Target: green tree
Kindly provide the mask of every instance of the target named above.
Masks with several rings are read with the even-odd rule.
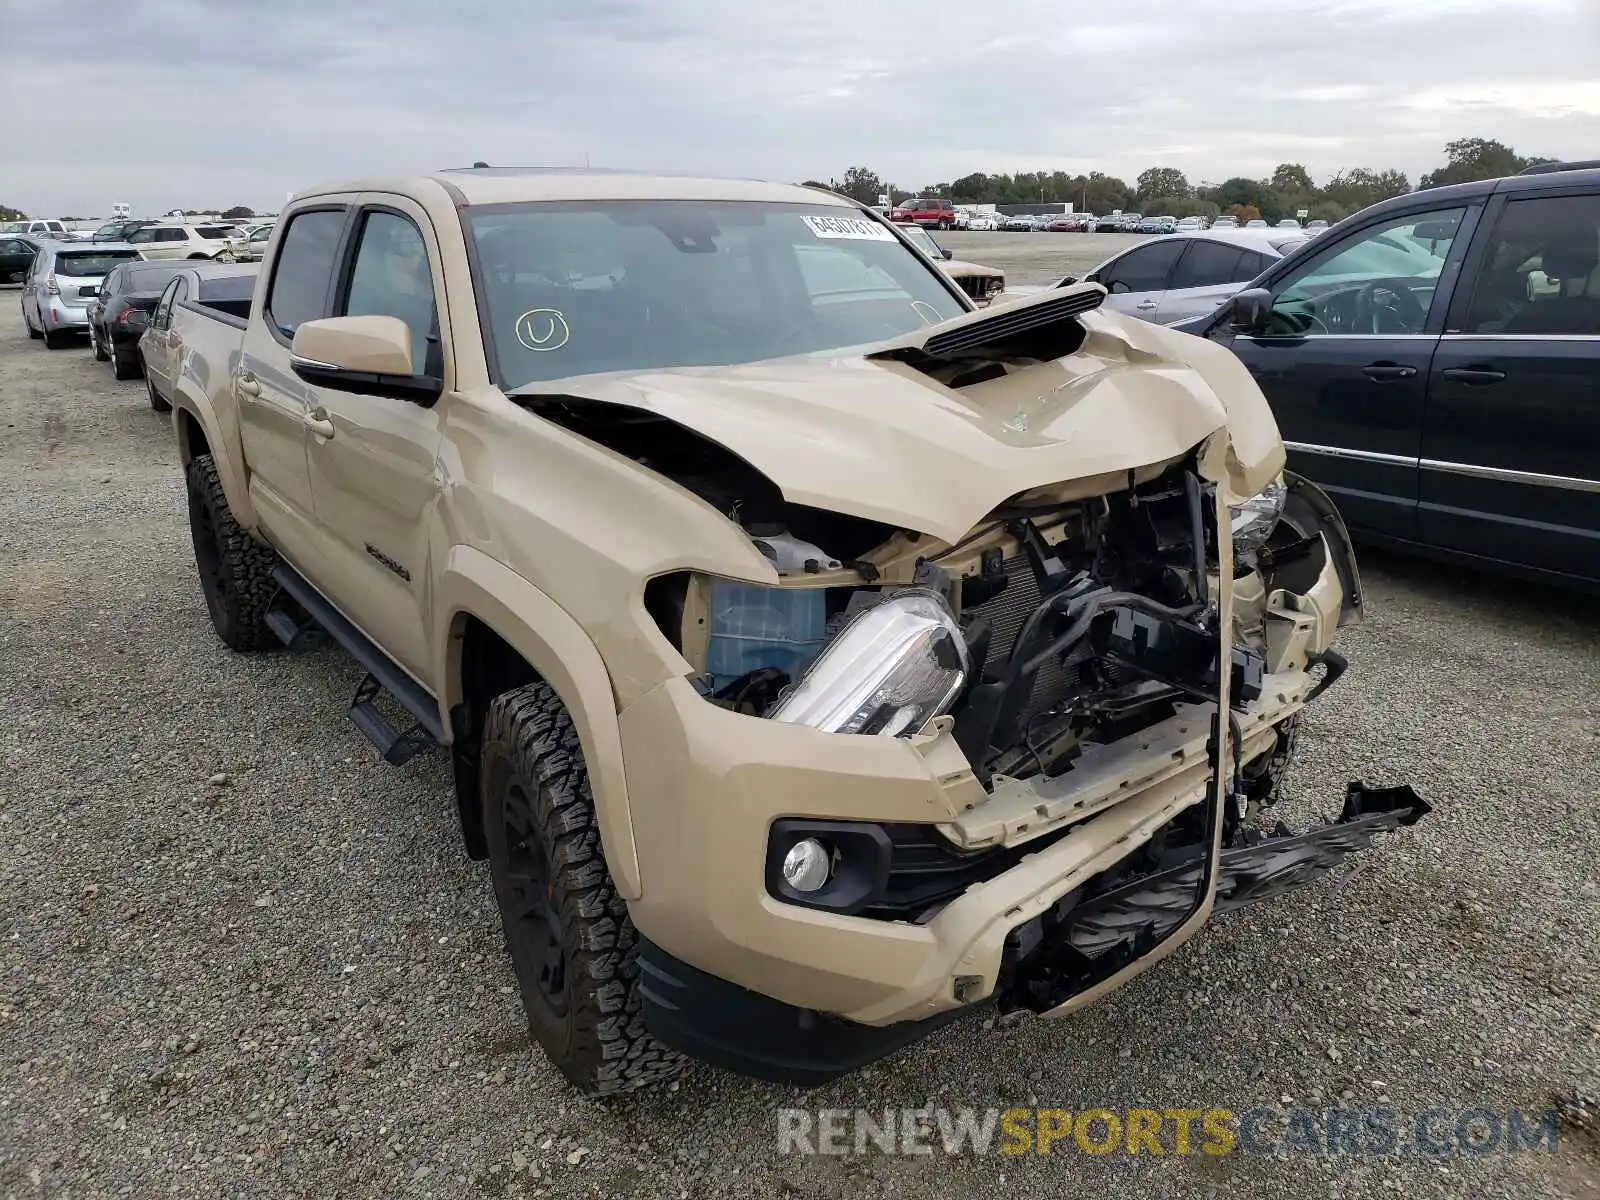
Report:
[[[252,209],[246,206],[240,205],[228,209],[220,214],[223,219],[234,220],[244,220],[253,218],[255,214]]]
[[[846,170],[841,189],[842,193],[866,205],[874,205],[878,203],[878,196],[885,191],[883,181],[867,167],[855,166]]]
[[[1096,171],[1090,173],[1084,185],[1081,199],[1083,210],[1097,214],[1106,214],[1118,209],[1124,209],[1130,204],[1132,197],[1127,184],[1119,178]]]
[[[1454,140],[1445,146],[1446,165],[1423,176],[1419,182],[1419,188],[1430,188],[1516,174],[1528,166],[1551,160],[1542,158],[1528,158],[1517,155],[1512,148],[1496,140],[1473,137]]]
[[[1181,171],[1170,167],[1149,168],[1139,175],[1136,182],[1137,200],[1140,205],[1147,207],[1156,202],[1190,199],[1194,192],[1188,180]]]
[[[951,185],[951,194],[954,201],[961,203],[987,203],[993,200],[991,193],[992,185],[990,177],[986,174],[979,172],[956,178]]]
[[[1310,219],[1326,220],[1331,224],[1337,223],[1349,214],[1343,207],[1332,201],[1324,199],[1313,202],[1310,207]]]
[[[1343,208],[1347,213],[1357,211],[1381,200],[1404,194],[1411,190],[1409,180],[1404,173],[1393,169],[1378,171],[1364,167],[1356,167],[1336,174],[1322,191],[1322,198]]]
[[[1271,177],[1269,185],[1273,191],[1283,195],[1310,195],[1316,191],[1315,186],[1304,166],[1298,163],[1283,163],[1276,167]]]
[[[0,205],[0,220],[18,220],[27,219],[27,214],[20,210],[7,205]]]
[[[1275,222],[1282,214],[1282,204],[1276,194],[1265,182],[1241,177],[1233,177],[1223,182],[1216,190],[1215,202],[1226,212],[1236,207],[1248,207],[1256,210],[1257,214]]]

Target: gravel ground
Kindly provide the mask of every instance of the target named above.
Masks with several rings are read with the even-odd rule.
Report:
[[[1343,641],[1352,670],[1308,718],[1289,818],[1334,810],[1346,779],[1413,782],[1437,808],[1336,875],[1276,903],[1227,918],[1103,1005],[1063,1022],[996,1025],[981,1013],[838,1085],[803,1094],[696,1068],[669,1090],[603,1105],[576,1098],[529,1045],[502,948],[486,869],[462,856],[442,755],[385,768],[342,715],[357,673],[340,655],[237,657],[213,638],[194,577],[173,438],[136,383],[119,384],[82,349],[50,353],[25,339],[9,293],[0,335],[0,885],[0,1196],[272,1197],[743,1196],[812,1200],[841,1197],[1138,1195],[1144,1197],[1600,1196],[1600,1136],[1572,1120],[1554,1154],[1421,1157],[1126,1156],[793,1158],[775,1154],[776,1108],[947,1105],[1261,1106],[1546,1107],[1600,1091],[1599,885],[1600,615],[1591,601],[1371,554],[1363,558],[1371,617]],[[1110,254],[1111,237],[974,234],[947,238],[960,255],[1007,264],[1022,283]]]

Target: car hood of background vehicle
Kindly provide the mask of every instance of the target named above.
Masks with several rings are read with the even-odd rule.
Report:
[[[1246,370],[1224,349],[1120,316],[1094,313],[1082,317],[1091,334],[1080,352],[1013,371],[1004,378],[951,390],[904,363],[861,357],[804,356],[740,365],[579,377],[516,390],[520,398],[561,395],[649,411],[693,430],[738,455],[774,482],[788,501],[879,521],[954,542],[1010,497],[1041,486],[1121,473],[1177,458],[1225,426],[1232,426],[1226,465],[1236,493],[1252,495],[1283,466],[1283,448],[1266,402]],[[953,321],[885,345],[912,344]]]
[[[996,268],[958,259],[942,260],[940,264],[946,272],[954,277],[973,276],[992,276],[1003,275],[1002,271]]]

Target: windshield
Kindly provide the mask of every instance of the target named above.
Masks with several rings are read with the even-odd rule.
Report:
[[[18,234],[28,232],[29,228],[30,222],[26,221],[11,221],[0,225],[0,233],[7,234]]]
[[[836,206],[787,203],[690,201],[589,201],[480,206],[464,214],[477,261],[481,294],[503,386],[509,388],[581,374],[735,364],[857,345],[894,337],[969,311],[948,284],[880,222]]]
[[[71,278],[86,278],[103,276],[118,264],[140,258],[138,252],[130,250],[107,250],[87,253],[65,253],[57,255],[54,266],[54,275]]]

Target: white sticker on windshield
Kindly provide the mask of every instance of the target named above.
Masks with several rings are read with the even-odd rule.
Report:
[[[803,215],[802,219],[817,238],[830,239],[870,240],[891,242],[896,240],[894,235],[889,229],[874,221],[856,217]]]
[[[531,351],[544,352],[559,350],[570,340],[570,328],[563,314],[555,308],[537,308],[524,313],[517,320],[515,331],[518,341]]]

